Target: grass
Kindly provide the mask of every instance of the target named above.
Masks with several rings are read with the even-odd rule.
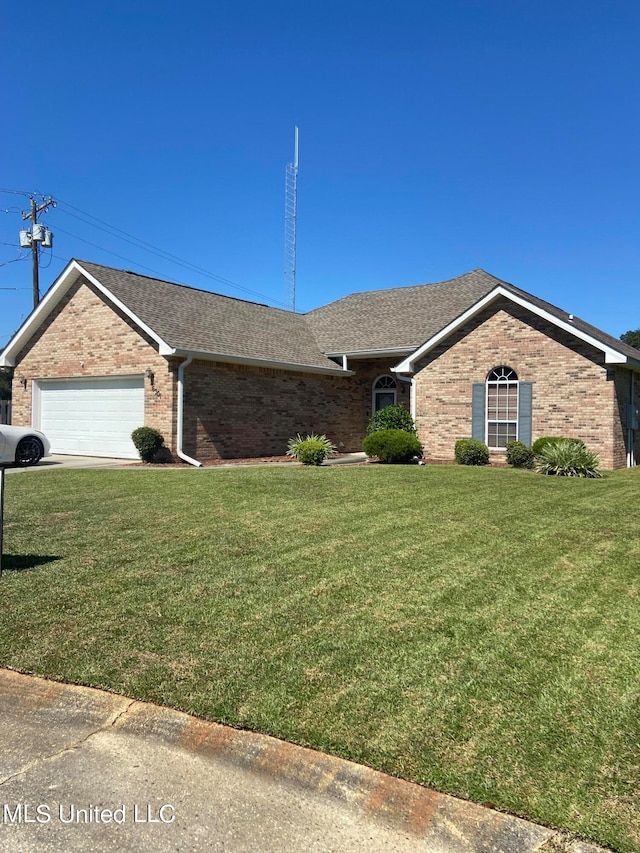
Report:
[[[46,471],[6,476],[4,575],[0,581],[0,664],[58,679],[102,687],[344,756],[405,778],[584,836],[620,851],[640,851],[640,555],[639,470],[616,472],[599,481],[544,477],[525,471],[443,466],[327,468],[259,468],[198,471]]]

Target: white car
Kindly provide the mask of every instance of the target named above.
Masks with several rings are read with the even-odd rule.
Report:
[[[50,444],[44,433],[29,427],[23,427],[0,424],[0,465],[10,465],[15,464],[23,467],[36,465],[42,458],[50,454]]]

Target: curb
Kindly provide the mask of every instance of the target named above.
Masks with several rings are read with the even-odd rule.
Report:
[[[0,668],[0,692],[16,706],[51,710],[58,716],[64,715],[79,727],[89,725],[98,730],[141,736],[161,747],[170,747],[209,762],[221,762],[323,799],[343,802],[355,814],[365,815],[420,842],[429,853],[587,853],[602,853],[603,848],[587,842],[569,839],[566,835],[522,819],[408,782],[358,764],[264,735],[198,719],[187,714],[93,688],[65,684]]]

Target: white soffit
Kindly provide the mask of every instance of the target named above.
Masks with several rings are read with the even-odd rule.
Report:
[[[499,285],[484,297],[427,341],[411,355],[393,368],[394,372],[404,372],[413,373],[415,362],[436,346],[458,328],[498,298],[504,297],[591,345],[605,354],[605,363],[624,363],[628,361],[627,357],[619,351],[609,347],[587,333],[575,327],[571,321],[564,321],[545,310]]]

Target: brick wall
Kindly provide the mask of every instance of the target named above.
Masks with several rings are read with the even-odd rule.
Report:
[[[417,426],[428,457],[452,460],[455,440],[471,434],[471,386],[484,381],[490,369],[504,364],[514,369],[522,381],[533,382],[533,438],[551,434],[581,437],[600,456],[604,468],[622,467],[626,461],[626,421],[630,371],[604,365],[603,354],[505,300],[472,320],[419,363],[416,375]],[[372,407],[372,384],[378,376],[388,374],[399,359],[348,360],[354,376],[332,376],[201,361],[195,361],[185,370],[185,452],[201,460],[283,454],[289,438],[298,433],[324,433],[345,451],[359,451]],[[172,363],[159,355],[155,344],[101,298],[88,283],[75,285],[18,357],[13,386],[13,424],[30,425],[33,379],[139,375],[149,368],[154,372],[154,387],[145,379],[145,423],[162,431],[167,445],[175,454],[176,420],[175,406],[177,361]],[[398,401],[409,407],[409,385],[398,380]],[[636,433],[636,457],[640,462],[640,433]],[[640,405],[640,377],[636,377],[636,401]],[[18,377],[27,378],[26,390]]]
[[[154,373],[154,387],[145,379],[145,422],[163,432],[167,445],[174,449],[174,422],[173,409],[175,382],[174,374],[166,359],[158,354],[156,345],[141,334],[127,319],[105,303],[94,291],[91,285],[78,283],[71,289],[17,358],[12,391],[12,420],[14,425],[32,425],[32,381],[41,378],[71,378],[140,375],[149,367]],[[27,378],[27,385],[24,389],[18,377]]]
[[[533,383],[533,440],[544,435],[558,435],[582,438],[589,448],[598,453],[604,468],[622,467],[625,451],[619,423],[617,393],[620,389],[615,370],[604,366],[604,354],[504,299],[472,320],[426,357],[417,367],[417,427],[427,455],[434,458],[452,459],[456,439],[471,436],[471,396],[473,383],[483,383],[491,369],[505,364],[515,370],[520,380]]]
[[[388,372],[397,359],[354,360],[349,366],[356,376],[327,376],[195,360],[185,371],[185,410],[184,451],[201,460],[283,454],[289,438],[299,432],[326,433],[344,451],[359,451],[371,411],[372,384],[377,377]],[[154,372],[154,387],[145,379],[145,423],[160,430],[173,454],[176,450],[176,383],[179,360],[168,360],[158,354],[156,345],[116,309],[106,304],[89,282],[75,284],[17,358],[13,390],[13,424],[31,425],[32,382],[38,379],[141,375],[149,368]],[[398,399],[409,405],[407,383],[399,383]],[[27,388],[23,388],[17,377],[27,378]]]
[[[388,360],[353,361],[348,366],[356,372],[355,376],[330,376],[195,360],[185,371],[185,422],[184,451],[199,460],[249,457],[263,455],[281,455],[285,453],[288,439],[299,433],[313,432],[326,435],[345,452],[360,451],[367,421],[371,411],[371,388],[374,380],[395,362]],[[408,392],[404,392],[406,399],[408,408]]]

